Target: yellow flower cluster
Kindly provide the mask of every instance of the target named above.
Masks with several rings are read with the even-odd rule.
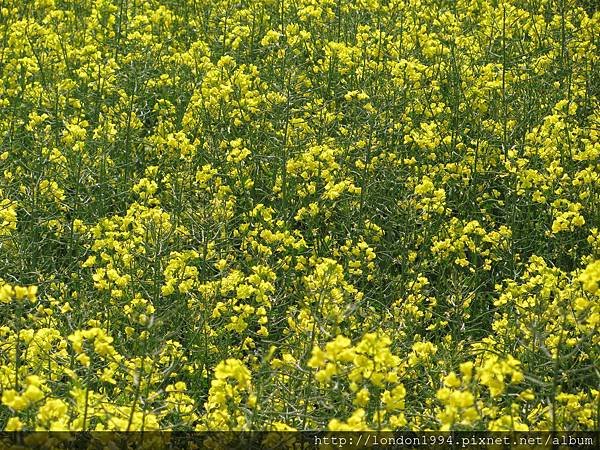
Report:
[[[332,419],[327,426],[331,431],[344,431],[377,429],[378,430],[391,430],[404,427],[407,423],[404,413],[406,390],[400,379],[403,372],[400,358],[392,353],[390,349],[391,339],[387,336],[369,332],[353,347],[351,340],[341,335],[326,344],[324,349],[315,346],[307,365],[316,370],[314,377],[321,384],[325,386],[335,394],[342,394],[342,399],[337,403],[340,413],[349,407],[343,403],[345,389],[353,394],[352,405],[357,407],[346,421]],[[372,416],[368,418],[364,408],[371,404],[377,405]],[[348,386],[341,387],[341,382]],[[332,380],[336,377],[335,386]],[[371,425],[366,423],[370,419]]]
[[[238,431],[251,429],[251,423],[247,418],[256,406],[256,397],[252,392],[252,383],[250,371],[246,368],[242,362],[236,359],[227,359],[217,365],[208,395],[208,399],[205,405],[206,415],[203,419],[203,423],[197,426],[195,430],[223,430]]]

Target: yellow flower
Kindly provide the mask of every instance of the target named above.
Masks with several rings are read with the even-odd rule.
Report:
[[[455,388],[460,386],[461,384],[460,380],[457,376],[455,372],[450,372],[444,379],[444,385],[450,388]]]
[[[23,428],[23,424],[19,418],[17,417],[12,417],[7,420],[4,430],[6,432],[17,431],[21,431]]]
[[[363,407],[367,405],[370,397],[369,390],[365,388],[362,388],[361,390],[357,392],[354,400],[354,404],[358,406]]]
[[[16,411],[21,411],[27,408],[30,403],[27,399],[20,396],[18,394],[15,390],[11,389],[9,390],[5,390],[2,394],[1,400],[3,404]]]
[[[589,292],[593,294],[598,292],[600,280],[600,259],[589,264],[581,274],[579,277],[579,280],[582,284],[584,289]]]

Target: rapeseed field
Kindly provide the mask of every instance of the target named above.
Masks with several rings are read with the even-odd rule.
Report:
[[[598,430],[600,419],[600,11],[593,0],[3,0],[0,8],[0,430],[201,430]]]

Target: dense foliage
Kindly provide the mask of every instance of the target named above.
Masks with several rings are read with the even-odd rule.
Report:
[[[416,430],[598,430],[600,419],[600,77],[599,64],[600,14],[594,2],[567,0],[30,0],[4,0],[0,10],[0,430],[151,430],[411,429]]]

